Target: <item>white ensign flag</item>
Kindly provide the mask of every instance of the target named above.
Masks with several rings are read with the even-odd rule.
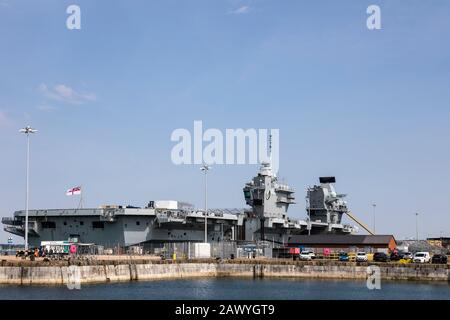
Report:
[[[69,196],[76,195],[80,195],[81,193],[81,187],[76,187],[72,188],[68,190],[67,189],[66,195]]]

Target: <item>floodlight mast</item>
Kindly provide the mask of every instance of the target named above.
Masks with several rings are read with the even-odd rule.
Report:
[[[24,128],[19,130],[20,133],[22,133],[26,134],[27,138],[27,150],[26,171],[26,198],[25,219],[25,235],[24,239],[25,243],[25,250],[28,250],[28,231],[29,227],[28,224],[29,202],[29,183],[30,161],[30,134],[33,134],[38,132],[39,131],[30,127],[32,126],[28,126]]]
[[[208,242],[207,235],[207,226],[208,208],[208,200],[207,202],[208,193],[207,186],[208,182],[207,177],[208,171],[212,168],[208,165],[206,164],[202,164],[204,165],[200,168],[205,174],[205,183],[204,187],[205,197],[205,227],[204,242],[206,243]]]

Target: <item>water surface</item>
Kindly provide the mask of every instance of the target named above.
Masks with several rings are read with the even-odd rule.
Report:
[[[0,299],[37,299],[41,300],[56,299],[87,299],[114,300],[119,299],[178,300],[182,299],[191,300],[263,300],[272,299],[289,300],[328,299],[337,300],[370,299],[383,300],[412,299],[425,300],[429,299],[450,300],[450,285],[445,283],[392,282],[383,281],[381,290],[368,290],[365,281],[337,280],[285,279],[248,279],[226,278],[203,278],[201,279],[167,280],[162,281],[134,282],[82,285],[80,290],[70,290],[64,286],[22,286],[0,285]]]

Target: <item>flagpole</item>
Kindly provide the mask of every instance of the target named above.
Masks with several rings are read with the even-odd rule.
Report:
[[[83,188],[81,184],[80,187],[80,200],[78,208],[81,209],[83,208]]]

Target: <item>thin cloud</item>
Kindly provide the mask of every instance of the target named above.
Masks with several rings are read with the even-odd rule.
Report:
[[[248,6],[242,6],[234,10],[230,11],[230,14],[239,15],[243,14],[247,14],[250,10],[250,7]]]
[[[40,111],[47,112],[49,112],[54,111],[59,109],[56,107],[45,104],[40,105],[36,106],[36,109]]]
[[[42,94],[47,98],[53,100],[75,104],[82,104],[88,102],[96,101],[96,95],[92,93],[80,92],[74,89],[69,86],[62,84],[58,84],[50,88],[45,84],[43,83],[38,86],[38,91]]]

